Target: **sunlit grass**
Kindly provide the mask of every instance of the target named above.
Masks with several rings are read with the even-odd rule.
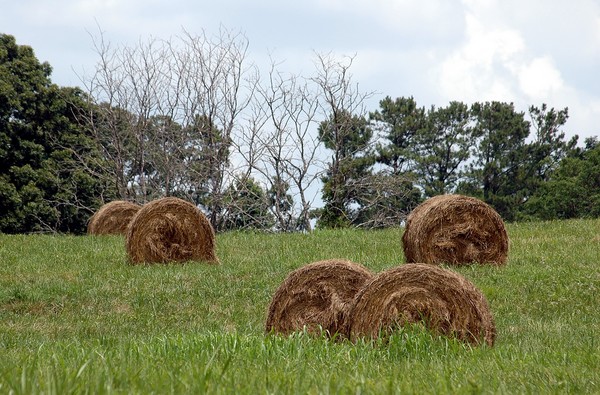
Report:
[[[367,231],[350,230],[320,231],[309,234],[278,234],[229,233],[217,235],[217,254],[223,264],[216,266],[195,263],[148,266],[128,266],[122,237],[26,236],[0,235],[0,393],[30,394],[41,393],[375,393],[600,393],[600,311],[600,221],[596,220],[514,224],[507,226],[512,243],[507,267],[474,266],[454,268],[478,286],[488,298],[498,331],[495,347],[473,347],[414,328],[394,334],[386,343],[361,341],[356,344],[299,334],[284,338],[263,334],[266,310],[273,292],[291,270],[318,259],[341,258],[353,260],[376,272],[402,263],[401,230]]]

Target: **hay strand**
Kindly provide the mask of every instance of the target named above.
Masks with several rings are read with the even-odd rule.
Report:
[[[491,346],[494,344],[496,332],[494,320],[484,295],[467,279],[456,273],[435,265],[414,263],[402,265],[380,273],[367,283],[357,295],[348,313],[348,329],[351,340],[355,341],[360,337],[376,338],[389,335],[397,328],[410,324],[422,323],[432,332],[442,335],[454,337],[470,343],[477,344],[484,342]]]
[[[266,325],[266,331],[284,334],[306,330],[310,333],[317,334],[323,329],[331,336],[340,333],[345,324],[348,309],[356,294],[373,275],[370,271],[361,265],[346,260],[332,259],[312,263],[291,272],[278,288],[274,294],[268,310]]]
[[[407,263],[445,263],[457,265],[476,263],[496,265],[504,265],[507,260],[509,241],[503,220],[493,208],[485,203],[475,198],[459,195],[440,195],[427,200],[417,207],[409,214],[402,240],[405,258]]]
[[[173,197],[166,197],[148,203],[141,208],[133,218],[129,225],[126,236],[126,247],[131,263],[157,263],[180,262],[195,260],[218,264],[218,260],[215,254],[215,240],[214,231],[205,215],[194,205],[181,199]]]
[[[129,223],[135,214],[140,210],[141,206],[138,205],[131,202],[118,200],[110,202],[102,206],[90,219],[88,224],[87,233],[91,235],[95,235],[116,234],[125,235]]]

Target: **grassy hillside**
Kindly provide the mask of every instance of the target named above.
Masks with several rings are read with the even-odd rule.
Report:
[[[334,342],[301,334],[287,338],[264,336],[263,329],[270,297],[289,272],[307,263],[327,258],[345,258],[363,264],[375,272],[403,263],[401,230],[369,231],[347,230],[275,235],[234,233],[217,235],[217,253],[222,263],[219,267],[195,263],[180,265],[128,266],[122,237],[24,236],[0,235],[0,393],[225,393],[600,393],[600,220],[578,221],[514,224],[507,226],[511,242],[508,266],[501,268],[476,266],[453,268],[476,284],[488,298],[498,331],[495,347],[472,348],[461,343],[411,330],[394,336],[388,345],[377,344]]]

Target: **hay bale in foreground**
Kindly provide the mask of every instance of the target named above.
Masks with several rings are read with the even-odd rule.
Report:
[[[312,263],[291,272],[274,293],[268,311],[265,331],[283,334],[306,330],[311,333],[319,334],[321,329],[327,331],[330,336],[340,333],[345,324],[348,307],[357,293],[367,281],[373,277],[372,273],[361,265],[346,260],[332,259]]]
[[[133,218],[129,225],[126,236],[126,248],[131,263],[162,263],[198,260],[217,264],[218,260],[215,254],[215,237],[213,228],[204,214],[192,204],[181,199],[173,197],[167,197],[150,202],[144,205]]]
[[[389,335],[397,328],[410,324],[422,323],[430,330],[438,334],[455,337],[466,342],[477,344],[484,342],[491,346],[494,344],[496,332],[494,320],[484,295],[467,279],[456,273],[435,265],[414,263],[402,265],[380,273],[367,283],[357,295],[348,313],[348,327],[349,337],[354,341],[361,337],[376,338]]]
[[[409,214],[402,240],[405,258],[407,263],[419,262],[436,264],[445,263],[457,265],[475,263],[483,263],[495,265],[504,265],[507,260],[509,241],[503,220],[493,208],[485,203],[475,198],[459,195],[441,195],[429,199],[418,206]]]
[[[140,210],[141,206],[131,202],[119,200],[110,202],[104,205],[90,218],[87,229],[87,233],[93,235],[116,234],[125,235],[129,223],[135,214]]]

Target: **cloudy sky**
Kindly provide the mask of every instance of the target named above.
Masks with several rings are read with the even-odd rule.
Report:
[[[276,60],[283,60],[288,72],[310,73],[315,52],[357,56],[351,68],[353,79],[364,92],[377,92],[370,110],[377,109],[378,100],[384,97],[413,96],[421,106],[443,106],[453,99],[469,103],[495,100],[515,103],[518,110],[526,111],[529,106],[545,103],[557,109],[569,108],[570,118],[565,127],[567,135],[577,134],[583,137],[600,135],[600,0],[306,0],[302,1],[268,0],[243,1],[237,0],[203,1],[185,0],[0,0],[0,32],[15,36],[18,44],[32,46],[39,60],[49,62],[54,68],[52,81],[62,86],[80,85],[78,75],[90,74],[97,59],[92,39],[102,29],[106,41],[120,45],[134,45],[151,37],[168,39],[181,34],[183,29],[193,34],[217,32],[220,25],[229,30],[242,32],[250,42],[250,58],[260,64],[271,54]]]

